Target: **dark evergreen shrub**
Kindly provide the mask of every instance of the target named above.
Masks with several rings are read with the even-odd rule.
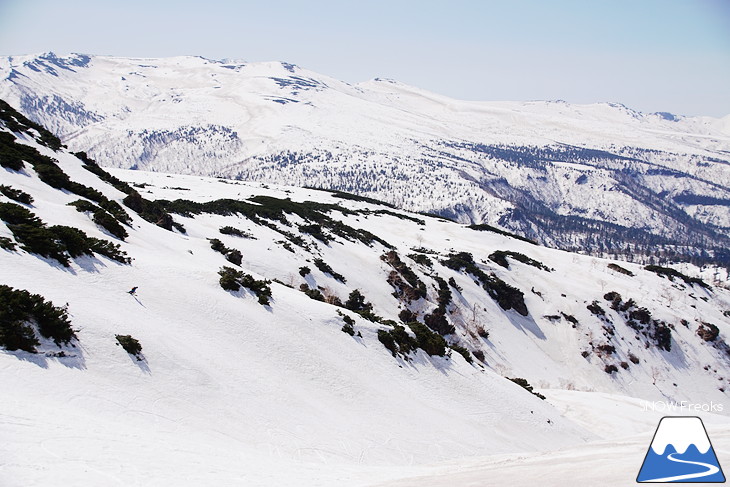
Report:
[[[25,290],[18,290],[6,285],[0,285],[0,345],[11,351],[19,349],[30,352],[35,352],[39,342],[30,323],[35,323],[41,336],[51,339],[58,345],[67,344],[76,337],[73,330],[65,307],[56,307],[41,296],[36,294],[32,294]]]
[[[212,238],[214,239],[209,239],[211,245],[211,249],[224,255],[228,261],[236,265],[241,265],[242,259],[242,255],[239,250],[230,248],[224,245],[222,241],[216,238]]]
[[[222,241],[216,238],[212,238],[214,239],[209,239],[211,249],[217,252],[225,254],[225,253],[228,249],[223,243]]]
[[[16,249],[16,244],[10,239],[6,237],[0,237],[0,249],[8,250],[13,251]]]
[[[396,251],[391,251],[381,256],[381,260],[387,263],[393,270],[389,274],[387,281],[394,289],[393,296],[402,301],[409,303],[426,297],[427,293],[426,286],[417,276],[405,263],[401,261]]]
[[[604,294],[604,299],[611,302],[611,308],[618,311],[622,302],[622,298],[620,294],[614,291]]]
[[[134,356],[139,360],[141,360],[140,356],[142,349],[142,347],[138,340],[134,338],[130,335],[115,335],[118,342],[126,352]]]
[[[463,356],[466,361],[471,364],[473,363],[473,360],[470,353],[469,352],[465,347],[457,345],[451,345],[450,348],[458,353]]]
[[[372,304],[365,301],[365,298],[359,290],[360,289],[355,289],[349,294],[348,298],[344,304],[344,307],[350,310],[358,312],[359,311],[371,311],[373,307]]]
[[[455,327],[448,322],[445,315],[445,311],[441,308],[436,308],[433,312],[424,316],[424,323],[432,330],[442,335],[447,335],[455,333]]]
[[[477,359],[478,360],[483,363],[485,362],[485,355],[483,351],[481,350],[477,350],[473,351],[473,354]]]
[[[253,235],[249,233],[231,226],[225,226],[220,228],[219,233],[249,239],[254,239]]]
[[[663,323],[659,323],[661,324],[655,325],[654,337],[657,344],[658,348],[668,351],[671,351],[671,328]]]
[[[317,289],[310,289],[307,284],[300,284],[300,290],[309,297],[314,300],[325,302],[325,298],[321,291]]]
[[[701,337],[705,342],[714,341],[718,338],[719,334],[719,329],[716,325],[706,322],[702,322],[699,326],[697,330],[697,335]]]
[[[4,221],[8,224],[29,224],[37,226],[42,224],[41,220],[30,211],[24,207],[14,203],[4,203],[0,202],[0,219]]]
[[[426,267],[431,268],[433,267],[433,262],[427,255],[414,253],[413,254],[409,254],[408,257],[412,259],[415,262]]]
[[[616,365],[612,364],[608,364],[604,367],[604,371],[608,374],[611,374],[615,372],[618,372],[618,369]]]
[[[129,184],[112,175],[100,167],[94,160],[90,159],[85,152],[78,152],[73,154],[84,163],[82,167],[88,171],[94,174],[103,181],[111,185],[118,190],[128,195],[136,191],[129,185]]]
[[[509,263],[506,258],[508,256],[518,261],[545,271],[550,272],[553,270],[540,262],[521,253],[512,251],[496,251],[488,256],[489,259],[503,267],[509,269]]]
[[[398,354],[399,349],[392,334],[388,331],[382,329],[377,331],[378,340],[384,345],[386,349],[390,351],[394,358]]]
[[[448,283],[444,279],[439,276],[432,276],[438,285],[438,294],[437,299],[438,307],[445,313],[448,305],[452,302],[452,294]]]
[[[567,321],[574,325],[579,325],[579,323],[577,319],[572,315],[564,314],[566,313],[561,312],[562,317]]]
[[[434,355],[441,356],[445,355],[447,343],[441,335],[432,331],[425,325],[419,322],[407,323],[416,336],[416,340],[419,348],[420,348],[430,355]]]
[[[32,204],[33,199],[31,195],[21,190],[16,189],[9,186],[4,185],[0,185],[0,193],[13,200],[28,205]]]
[[[91,255],[92,252],[88,244],[88,237],[84,232],[74,227],[60,226],[49,227],[48,232],[53,235],[57,243],[62,243],[61,248],[73,258],[79,257],[83,255]]]
[[[448,279],[448,284],[459,292],[461,293],[463,289],[457,284],[453,276]]]
[[[123,227],[116,218],[101,208],[100,208],[92,214],[92,221],[106,230],[112,235],[122,240],[126,239],[128,235],[127,231]]]
[[[356,335],[355,334],[354,328],[355,320],[349,316],[341,313],[338,312],[343,319],[344,323],[343,328],[342,326],[342,331],[352,336]]]
[[[310,268],[306,266],[302,266],[301,268],[300,266],[299,272],[300,276],[305,277],[311,273],[311,269]]]
[[[667,277],[673,281],[675,277],[679,278],[689,285],[696,284],[702,287],[708,289],[711,287],[701,279],[688,276],[674,269],[655,265],[649,265],[644,268],[647,270],[653,272],[662,277]]]
[[[321,259],[315,259],[314,262],[315,266],[322,272],[329,275],[338,281],[343,283],[347,283],[345,277],[340,274],[336,272],[325,262]]]
[[[269,285],[271,281],[265,280],[257,280],[248,274],[247,273],[241,281],[241,284],[252,291],[257,296],[259,304],[264,305],[269,305],[272,292]]]
[[[545,401],[545,396],[539,393],[534,391],[533,388],[526,379],[522,378],[507,378],[511,381],[520,386],[532,394]]]
[[[503,230],[486,224],[477,224],[468,226],[469,229],[480,231],[487,231],[510,237],[536,245],[539,244],[535,241]]]
[[[264,305],[269,305],[272,294],[270,286],[271,281],[265,280],[257,280],[252,276],[232,268],[225,266],[219,270],[220,277],[219,282],[222,288],[229,291],[238,291],[242,287],[247,288],[257,296],[259,304]]]
[[[82,212],[88,212],[92,213],[98,210],[100,208],[93,203],[87,200],[81,199],[74,201],[67,205],[75,207],[77,211]]]
[[[128,196],[124,198],[123,203],[129,208],[136,212],[141,217],[147,221],[167,230],[171,231],[173,227],[184,233],[184,228],[180,225],[175,223],[171,215],[165,209],[162,203],[158,201],[149,201],[142,197],[138,192],[133,190]]]
[[[314,238],[326,244],[332,240],[329,235],[323,232],[321,225],[317,224],[311,224],[307,225],[303,225],[299,226],[300,233],[305,233],[310,235]]]
[[[629,364],[627,362],[623,361],[619,363],[621,364],[620,365],[624,370],[628,370],[629,368]]]
[[[529,312],[525,302],[523,292],[513,286],[506,283],[492,274],[491,279],[484,284],[484,286],[492,297],[504,310],[514,309],[515,311],[523,316],[527,316]]]
[[[614,263],[608,264],[608,268],[625,275],[627,275],[634,278],[635,274],[634,273]]]
[[[240,289],[241,285],[239,281],[243,276],[243,272],[229,267],[223,266],[219,272],[220,277],[219,282],[222,288],[229,291],[237,291]]]
[[[89,236],[87,241],[90,249],[94,253],[105,256],[123,264],[130,264],[132,259],[128,258],[126,253],[120,250],[120,246],[109,241],[101,239],[97,239]]]
[[[40,124],[33,122],[18,112],[3,100],[0,100],[0,120],[2,120],[7,128],[13,132],[22,132],[29,133],[30,129],[34,130],[40,135],[36,139],[39,143],[57,152],[63,146],[59,138],[54,135],[48,130]],[[12,135],[4,132],[1,134],[12,137]]]
[[[37,217],[31,212],[22,206],[12,203],[0,203],[0,219],[6,222],[10,230],[23,249],[31,253],[54,259],[66,267],[70,264],[68,256],[75,257],[95,252],[123,263],[128,263],[129,260],[124,252],[120,251],[119,247],[106,241],[89,237],[83,231],[70,227],[57,225],[49,228]]]
[[[651,313],[645,308],[639,308],[635,309],[631,309],[628,315],[631,320],[637,321],[645,325],[649,324],[651,321]]]
[[[404,309],[400,311],[398,316],[400,320],[404,323],[412,322],[413,321],[417,321],[417,314],[408,309]]]
[[[23,250],[38,255],[49,258],[54,259],[64,266],[68,267],[70,262],[64,248],[60,243],[56,234],[43,225],[25,224],[9,224],[8,227]]]
[[[393,355],[395,357],[397,353],[401,353],[404,358],[406,358],[410,352],[418,348],[418,343],[406,330],[403,326],[395,324],[391,331],[382,330],[378,330],[378,339]]]
[[[595,315],[600,316],[605,316],[605,310],[599,305],[597,301],[594,300],[591,304],[587,306],[588,310]]]
[[[242,261],[242,254],[239,250],[235,249],[231,249],[226,255],[226,259],[230,262],[236,265],[241,265]]]
[[[640,360],[637,356],[632,353],[629,353],[628,356],[629,359],[632,363],[637,364],[641,361]]]
[[[450,253],[446,259],[441,261],[443,265],[454,270],[459,271],[464,270],[475,278],[495,301],[505,310],[513,309],[523,316],[527,316],[529,312],[524,301],[524,294],[518,289],[504,282],[493,274],[489,275],[485,274],[475,263],[471,254],[467,252]]]

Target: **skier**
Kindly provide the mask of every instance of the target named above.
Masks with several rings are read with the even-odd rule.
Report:
[[[130,295],[135,296],[136,296],[136,290],[139,288],[136,286],[129,291],[128,292]]]

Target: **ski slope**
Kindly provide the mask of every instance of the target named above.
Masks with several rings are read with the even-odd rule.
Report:
[[[696,333],[701,320],[717,324],[722,341],[727,336],[730,293],[720,286],[706,289],[663,278],[636,265],[621,263],[637,275],[630,277],[607,268],[610,261],[541,247],[492,232],[479,232],[456,223],[302,188],[118,169],[112,174],[131,183],[147,199],[206,201],[222,198],[242,200],[257,196],[335,204],[350,211],[331,210],[327,215],[347,226],[370,231],[388,243],[427,286],[427,296],[410,304],[397,299],[386,279],[392,270],[380,257],[390,249],[376,241],[370,245],[336,236],[327,244],[300,230],[301,218],[290,214],[288,226],[272,221],[274,227],[297,233],[311,247],[286,250],[281,232],[241,215],[172,215],[187,233],[163,230],[127,208],[132,220],[127,241],[118,241],[69,204],[80,196],[48,186],[27,163],[22,171],[1,170],[0,183],[32,194],[34,202],[26,207],[48,224],[71,225],[95,237],[116,241],[133,260],[128,266],[97,255],[73,259],[69,268],[21,249],[0,251],[0,283],[30,291],[67,308],[79,341],[63,348],[43,340],[38,353],[0,350],[0,376],[7,392],[0,409],[0,485],[389,485],[407,485],[415,477],[421,486],[486,477],[506,484],[544,477],[543,485],[560,485],[568,473],[593,485],[610,485],[621,474],[592,468],[606,455],[622,465],[640,465],[634,450],[644,448],[656,416],[641,410],[640,400],[726,401],[729,378],[724,350],[702,340]],[[457,330],[446,341],[465,348],[473,363],[453,351],[443,358],[420,350],[396,358],[378,341],[377,331],[393,329],[390,324],[369,321],[354,313],[308,297],[297,289],[304,282],[345,299],[350,291],[359,288],[382,319],[398,321],[404,307],[422,316],[437,306],[435,275],[455,281],[446,319]],[[441,264],[453,250],[471,252],[478,266],[523,291],[528,316],[501,308],[470,275]],[[657,348],[650,338],[639,336],[602,297],[612,290],[650,309],[653,316],[674,323],[671,352]],[[209,246],[212,237],[243,252],[241,270],[272,281],[272,304],[262,307],[250,291],[227,292],[219,284],[218,269],[231,263]],[[27,132],[15,134],[18,141],[54,158],[70,178],[122,204],[125,194],[100,180],[69,153],[43,147]],[[524,253],[553,270],[538,269],[510,258],[508,270],[487,258],[495,249]],[[116,343],[115,334],[131,335],[141,341],[143,361],[129,355]],[[606,323],[586,309],[596,299],[616,326],[612,337],[604,335]],[[729,437],[726,415],[701,415],[719,430],[721,446]],[[548,397],[544,402],[504,377],[524,377]],[[347,279],[344,284],[312,265],[319,257]],[[423,247],[433,262],[431,270],[406,256]],[[358,337],[343,333],[339,311],[353,318]],[[225,224],[247,231],[254,240],[219,233]],[[617,351],[603,356],[594,346],[611,343]],[[629,368],[607,373],[604,366],[626,361]],[[9,226],[0,222],[0,236],[14,238]],[[486,338],[473,332],[478,324],[489,330]],[[305,279],[298,271],[303,265],[313,269]],[[139,287],[136,297],[126,293],[134,285]],[[642,437],[624,442],[622,435]]]

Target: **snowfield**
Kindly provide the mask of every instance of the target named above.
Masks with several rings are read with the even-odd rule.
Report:
[[[123,205],[132,219],[125,242],[115,238],[69,204],[80,196],[47,185],[27,162],[20,171],[0,168],[0,183],[33,195],[34,203],[24,206],[49,225],[67,225],[118,244],[134,260],[126,265],[96,254],[72,259],[69,267],[21,249],[0,250],[0,283],[41,295],[59,306],[66,304],[78,340],[62,347],[43,339],[37,353],[0,350],[0,378],[6,392],[0,405],[0,476],[1,485],[196,485],[400,486],[409,485],[616,485],[632,483],[661,413],[644,411],[644,400],[724,404],[722,413],[695,413],[704,419],[722,464],[730,451],[728,339],[730,291],[718,286],[703,287],[660,276],[634,264],[620,263],[633,277],[609,268],[611,261],[542,247],[496,233],[317,190],[201,177],[116,169],[108,171],[131,184],[147,200],[185,199],[195,202],[267,196],[294,203],[309,201],[340,206],[324,213],[344,227],[366,230],[383,240],[367,243],[330,233],[328,243],[299,228],[313,222],[289,213],[285,222],[228,214],[172,215],[187,232],[164,230],[123,204],[126,194],[97,178],[73,154],[42,147],[28,131],[14,134],[19,142],[55,159],[68,177]],[[405,308],[422,320],[438,306],[438,277],[452,282],[445,320],[456,329],[445,341],[464,348],[472,363],[454,349],[444,356],[430,355],[421,349],[394,357],[378,339],[378,330],[391,330]],[[226,291],[218,283],[221,266],[238,267],[210,247],[212,237],[243,253],[240,269],[258,279],[272,280],[270,305],[262,306],[250,290]],[[469,273],[442,264],[456,252],[470,252],[478,269],[523,292],[527,315],[502,307]],[[397,297],[387,279],[395,271],[381,257],[392,249],[425,285],[426,297],[409,302]],[[303,283],[344,300],[358,288],[382,321],[370,321],[352,311],[310,298],[298,289]],[[662,349],[654,336],[629,325],[626,313],[644,306],[654,319],[671,324],[671,350]],[[543,265],[538,268],[508,256],[508,269],[488,257],[497,250],[523,254]],[[133,335],[142,345],[142,361],[122,350],[114,335]],[[613,309],[604,295],[612,291],[637,304],[625,312]],[[715,324],[720,335],[711,343],[696,334],[702,322]],[[504,377],[524,378],[547,397],[544,401]],[[318,257],[346,279],[343,283],[314,265]],[[219,232],[230,225],[256,238],[241,238]],[[354,320],[354,336],[344,333],[341,312]],[[11,227],[0,222],[0,236],[15,240]],[[605,311],[603,318],[588,308],[594,301]],[[431,268],[408,255],[428,256]],[[307,245],[299,246],[282,232],[289,232]],[[134,285],[139,287],[136,297],[126,293]]]

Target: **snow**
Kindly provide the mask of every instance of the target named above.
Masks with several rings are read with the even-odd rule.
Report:
[[[606,268],[610,261],[553,250],[437,219],[390,210],[426,220],[424,225],[390,215],[329,213],[332,218],[372,232],[395,246],[402,259],[426,282],[430,292],[421,312],[436,307],[430,272],[407,257],[415,246],[433,249],[434,272],[446,279],[453,277],[463,290],[452,289],[455,305],[450,316],[459,329],[449,341],[486,354],[486,363],[469,364],[458,354],[434,358],[419,350],[409,361],[393,357],[377,340],[377,330],[385,327],[351,314],[362,337],[346,335],[336,307],[309,299],[300,291],[299,266],[310,265],[315,285],[332,288],[343,300],[351,289],[360,288],[381,317],[396,320],[401,307],[386,280],[389,269],[379,258],[387,249],[338,239],[327,246],[306,237],[318,250],[289,252],[276,243],[282,235],[239,216],[199,215],[194,218],[174,217],[188,229],[185,235],[163,230],[134,215],[129,238],[120,245],[134,260],[128,267],[101,257],[78,258],[67,268],[23,251],[0,251],[0,283],[38,293],[58,305],[67,304],[79,341],[68,357],[0,351],[0,378],[6,391],[0,414],[0,484],[7,485],[353,485],[440,485],[484,481],[513,485],[565,485],[565,478],[589,485],[615,485],[623,479],[619,470],[598,467],[613,462],[632,479],[654,430],[658,415],[641,411],[640,401],[726,402],[730,376],[724,354],[695,335],[699,320],[716,323],[724,340],[730,325],[722,312],[730,308],[729,291],[682,286],[630,264],[621,264],[638,274],[633,279]],[[338,204],[352,210],[385,208],[309,189],[118,169],[113,174],[136,185],[144,198],[207,200],[261,195]],[[613,310],[606,309],[617,328],[614,339],[602,336],[604,323],[585,309],[595,299],[608,309],[602,295],[614,290],[674,324],[672,353],[647,347]],[[79,197],[49,187],[27,166],[23,172],[1,171],[0,182],[34,195],[32,211],[47,223],[73,225],[98,238],[113,239],[68,204]],[[502,309],[471,279],[438,263],[451,249],[472,252],[479,266],[522,290],[530,313],[526,318]],[[213,236],[244,253],[242,269],[258,278],[277,279],[293,288],[274,282],[272,304],[264,308],[249,292],[228,293],[219,287],[217,269],[229,263],[209,246]],[[24,142],[55,158],[70,177],[120,202],[125,195],[101,182],[68,153],[52,153],[26,137]],[[511,260],[509,271],[488,260],[490,252],[507,249],[523,253],[556,270],[548,272]],[[722,414],[700,413],[721,453],[730,446],[727,410]],[[138,361],[116,344],[114,334],[130,334],[142,343],[144,360]],[[591,342],[616,344],[616,357],[580,356]],[[345,286],[313,268],[314,257],[320,257],[348,279]],[[524,377],[548,397],[544,402],[503,377]],[[626,360],[630,350],[641,361],[609,376],[603,364]],[[219,234],[223,224],[253,232],[255,240]],[[472,334],[471,310],[477,307],[477,322],[489,330],[488,340]],[[579,326],[545,317],[563,313],[577,317]],[[0,222],[0,236],[12,236],[8,228]],[[133,286],[140,287],[135,298],[125,293]],[[46,342],[41,352],[59,350]],[[678,322],[687,317],[688,329]]]
[[[673,445],[679,454],[684,453],[690,445],[696,446],[700,453],[704,454],[710,449],[711,445],[700,419],[696,417],[668,417],[663,419],[660,423],[655,436],[651,444],[651,448],[659,455],[663,455],[666,448],[669,444]]]

